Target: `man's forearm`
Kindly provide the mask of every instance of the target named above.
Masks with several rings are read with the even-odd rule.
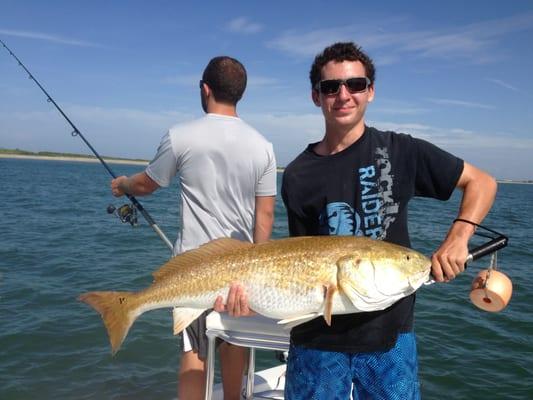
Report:
[[[255,222],[253,236],[254,243],[261,243],[269,240],[271,235],[274,219],[275,196],[266,196],[262,197],[256,197]]]
[[[126,194],[137,196],[141,196],[150,194],[154,191],[159,187],[145,172],[141,172],[130,177],[123,176],[119,177],[115,180],[119,190]]]
[[[459,218],[478,224],[482,221],[492,206],[495,197],[497,186],[494,178],[480,170],[466,163],[465,167],[457,186],[459,189],[463,190],[463,195],[458,215]],[[453,279],[464,270],[464,266],[468,255],[468,243],[475,230],[475,226],[469,223],[458,221],[452,224],[444,241],[432,256],[432,274],[436,281],[447,281]]]
[[[272,232],[273,218],[273,214],[268,222],[265,217],[259,224],[257,220],[254,230],[254,238],[253,236],[254,243],[259,243],[264,242],[269,240]]]

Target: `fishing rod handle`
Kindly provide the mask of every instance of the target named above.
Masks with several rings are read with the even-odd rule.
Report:
[[[476,260],[486,255],[491,254],[502,248],[506,247],[508,243],[508,238],[502,235],[486,243],[471,250],[470,254],[468,256],[466,261],[469,262]]]
[[[174,252],[174,246],[166,236],[162,230],[161,230],[157,224],[152,224],[151,226],[153,229],[163,241],[167,246],[170,250],[172,252]]]

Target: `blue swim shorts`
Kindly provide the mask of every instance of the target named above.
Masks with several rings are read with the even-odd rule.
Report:
[[[419,400],[420,396],[416,342],[415,333],[403,333],[398,336],[396,344],[392,349],[382,352],[358,353],[348,353],[325,351],[310,349],[304,347],[291,345],[288,359],[285,390],[285,400],[348,400],[352,394],[354,400]]]

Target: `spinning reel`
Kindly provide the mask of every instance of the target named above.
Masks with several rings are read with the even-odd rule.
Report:
[[[132,204],[125,204],[117,208],[111,204],[107,208],[107,213],[116,215],[122,223],[128,223],[132,226],[136,226],[138,222],[137,211],[136,207]]]

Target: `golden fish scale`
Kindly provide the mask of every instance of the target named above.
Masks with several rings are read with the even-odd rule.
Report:
[[[205,293],[212,293],[228,287],[233,282],[258,282],[270,287],[288,290],[296,288],[300,291],[306,292],[315,288],[319,285],[336,284],[335,277],[337,268],[336,263],[339,258],[349,256],[355,260],[371,258],[374,262],[383,261],[398,262],[398,252],[405,253],[406,249],[398,246],[361,237],[318,236],[311,238],[298,237],[274,241],[228,251],[226,254],[202,257],[201,262],[182,266],[174,273],[168,274],[141,293],[138,301],[158,301],[179,297],[190,297]],[[413,255],[419,254],[413,251]]]
[[[302,292],[330,280],[325,273],[324,263],[328,261],[327,254],[320,257],[316,248],[303,253],[303,248],[294,245],[286,246],[272,246],[270,242],[264,244],[236,250],[222,256],[217,255],[208,257],[198,264],[184,266],[174,273],[168,275],[148,288],[143,295],[150,297],[152,301],[177,297],[189,297],[208,292],[212,293],[227,287],[234,282],[262,282],[270,287],[274,286],[281,289],[287,289],[291,287],[299,287]],[[292,269],[293,274],[286,274]],[[333,262],[332,267],[337,268]]]

